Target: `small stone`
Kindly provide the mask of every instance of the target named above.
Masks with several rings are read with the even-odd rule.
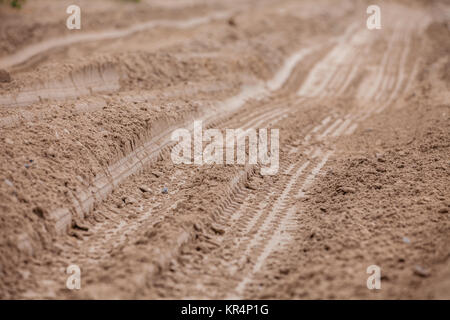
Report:
[[[253,190],[257,190],[258,188],[258,187],[254,185],[256,184],[250,183],[246,183],[245,186],[247,189]]]
[[[86,224],[82,223],[79,219],[74,219],[73,222],[74,229],[75,228],[85,231],[88,231],[89,229],[89,228]]]
[[[448,213],[448,208],[442,207],[444,208],[441,208],[437,211],[440,213],[445,214],[443,213]]]
[[[281,269],[280,270],[280,274],[286,275],[289,274],[290,270],[289,268],[283,268]]]
[[[229,25],[234,27],[235,25],[236,27],[236,22],[234,18],[235,17],[231,17],[228,19],[228,23]]]
[[[124,206],[124,201],[123,200],[121,201],[116,201],[115,204],[117,208],[123,208]]]
[[[216,233],[220,235],[223,235],[225,232],[226,231],[222,228],[216,225],[211,225],[211,229]]]
[[[83,235],[81,233],[74,230],[70,230],[68,233],[70,237],[71,236],[80,240],[83,240]]]
[[[146,192],[142,194],[143,198],[146,199],[150,199],[152,195],[151,194],[150,192]]]
[[[13,143],[14,145],[14,141],[8,138],[6,138],[4,139],[5,143],[12,145]]]
[[[76,179],[82,184],[86,184],[85,180],[80,176],[78,175],[77,174]]]
[[[5,70],[4,69],[0,69],[0,82],[7,83],[7,82],[11,82],[11,77],[9,73]]]
[[[19,235],[18,235],[15,242],[16,247],[22,252],[28,255],[32,255],[34,250],[30,240],[31,240],[27,234],[23,233]]]
[[[100,135],[106,138],[110,133],[110,132],[106,130],[103,130],[99,132]]]
[[[142,193],[148,193],[146,192],[150,193],[151,191],[147,186],[143,185],[142,185],[138,187],[140,191],[144,192]]]
[[[409,244],[410,244],[410,239],[407,237],[403,237],[402,239],[404,243]]]
[[[385,162],[386,160],[384,158],[382,153],[376,153],[376,157],[379,162]]]
[[[55,150],[51,147],[49,147],[46,152],[46,156],[51,157],[55,157],[56,155],[56,154]]]
[[[132,197],[124,197],[123,200],[125,203],[126,204],[135,204],[137,202],[136,199],[135,199]]]
[[[44,211],[41,207],[37,206],[38,207],[33,208],[33,210],[32,210],[34,214],[35,214],[40,218],[44,218]]]
[[[156,177],[158,178],[163,175],[162,174],[160,171],[152,171],[152,174]]]
[[[162,189],[162,193],[164,194],[168,194],[168,189],[169,188],[165,187]]]
[[[355,193],[356,191],[356,189],[351,187],[341,187],[340,190],[341,191],[345,194],[348,193]]]
[[[415,274],[421,277],[426,277],[430,276],[430,272],[422,267],[418,265],[417,264],[414,268],[414,274]]]
[[[14,185],[9,179],[4,179],[5,184],[6,184],[11,187],[15,186]]]

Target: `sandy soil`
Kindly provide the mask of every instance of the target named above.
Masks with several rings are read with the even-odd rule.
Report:
[[[366,1],[305,0],[263,1],[75,1],[82,9],[82,30],[70,31],[65,27],[67,1],[34,0],[19,10],[0,7],[0,185],[0,298],[98,299],[103,298],[162,299],[232,299],[450,299],[450,187],[450,6],[444,1],[381,1],[382,30],[369,31],[366,27]],[[280,168],[276,176],[261,175],[259,165],[175,165],[171,159],[171,131],[191,125],[194,119],[202,119],[206,128],[280,128]],[[73,263],[81,267],[82,289],[66,289],[67,267]],[[368,290],[366,268],[372,264],[381,267],[381,290]]]

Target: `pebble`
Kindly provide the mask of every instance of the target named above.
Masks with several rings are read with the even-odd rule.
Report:
[[[144,192],[146,193],[142,193],[144,194],[142,195],[144,199],[150,199],[151,197],[151,192]]]
[[[376,157],[379,162],[384,162],[386,161],[385,158],[384,158],[382,153],[376,153]]]
[[[74,219],[73,223],[75,227],[79,229],[84,231],[88,231],[89,229],[89,227],[88,226],[77,219]]]
[[[4,179],[4,181],[8,186],[13,187],[14,186],[12,182],[8,179]]]
[[[35,160],[30,159],[29,161],[30,162],[24,165],[26,167],[24,168],[28,168],[26,169],[30,168],[34,161]]]
[[[165,187],[162,189],[162,193],[164,194],[168,194],[168,189],[169,188]]]
[[[148,192],[152,192],[151,191],[147,186],[143,185],[142,185],[138,187],[140,191],[144,192],[144,193]]]
[[[56,155],[56,154],[55,150],[51,147],[49,147],[46,152],[46,155],[50,157],[55,157]]]
[[[126,203],[124,204],[135,204],[137,202],[136,199],[135,199],[132,197],[124,197],[126,198],[122,200]]]
[[[448,209],[444,207],[442,208],[440,208],[438,212],[444,214],[444,213],[448,213]]]
[[[234,18],[232,17],[228,19],[228,23],[229,25],[234,27],[235,25],[236,27],[236,22]]]
[[[430,272],[422,267],[418,265],[417,264],[414,268],[414,274],[415,274],[421,277],[426,277],[430,276]]]
[[[81,233],[74,230],[70,230],[69,232],[69,236],[71,236],[80,240],[83,240],[83,235]]]
[[[280,268],[280,273],[284,275],[285,275],[289,274],[290,270],[289,268],[282,268],[281,270]]]
[[[152,171],[152,174],[156,177],[158,178],[159,177],[163,174],[162,173],[158,171]]]
[[[42,207],[36,206],[38,207],[33,208],[32,212],[38,216],[40,218],[44,218],[44,209]]]
[[[12,81],[10,80],[12,80],[10,75],[6,70],[2,69],[0,69],[0,82],[5,82],[3,83],[10,82]]]
[[[8,138],[6,138],[4,139],[5,143],[12,145],[13,143],[14,145],[14,141]]]
[[[355,193],[356,191],[356,189],[351,187],[341,187],[340,190],[345,193]]]
[[[253,190],[257,190],[258,188],[258,187],[251,183],[246,183],[245,186],[247,189]]]
[[[225,232],[226,231],[222,228],[216,225],[211,225],[211,229],[216,233],[220,235],[223,235]]]
[[[407,237],[403,237],[403,242],[409,244],[410,244],[410,239]]]
[[[124,207],[124,202],[123,200],[121,201],[116,201],[115,204],[117,208],[121,208]],[[117,213],[119,213],[118,211]]]

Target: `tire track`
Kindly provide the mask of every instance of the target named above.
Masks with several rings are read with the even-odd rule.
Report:
[[[66,232],[71,223],[73,212],[77,216],[82,219],[93,210],[95,204],[100,202],[110,194],[114,187],[118,185],[128,177],[142,170],[158,157],[158,155],[173,143],[170,139],[171,133],[175,128],[182,127],[189,128],[192,130],[190,121],[181,125],[162,123],[159,127],[167,128],[138,147],[112,165],[105,169],[106,175],[100,175],[93,181],[89,187],[73,195],[74,199],[71,207],[59,208],[49,213],[50,219],[53,223],[56,232],[60,234]],[[207,126],[236,113],[244,105],[250,100],[259,100],[270,95],[267,83],[244,88],[239,94],[228,99],[220,103],[210,110],[205,114],[196,116],[198,119],[203,121]],[[276,73],[271,82],[271,87],[276,88],[280,86],[280,81],[286,81],[287,68],[283,67],[280,71]],[[295,61],[299,63],[303,54],[297,55],[295,59],[288,57],[287,61]],[[286,63],[290,68],[294,68],[293,63]],[[261,121],[256,123],[262,123],[266,114],[261,116]],[[299,52],[304,52],[302,48]]]
[[[270,189],[265,191],[265,199],[260,199],[258,208],[248,206],[252,193],[248,192],[234,203],[230,204],[224,211],[222,220],[228,227],[233,229],[221,243],[227,243],[234,239],[246,239],[239,242],[238,247],[230,249],[231,252],[240,253],[241,259],[229,269],[229,278],[235,278],[238,271],[241,276],[250,253],[257,252],[261,254],[253,258],[249,273],[238,284],[234,293],[226,298],[240,298],[239,294],[244,290],[246,285],[250,282],[254,274],[259,271],[265,260],[274,249],[278,248],[278,243],[281,238],[282,231],[286,231],[292,224],[291,220],[292,212],[285,214],[285,210],[294,196],[299,185],[302,190],[306,189],[312,182],[331,154],[329,151],[323,156],[320,148],[312,149],[311,158],[318,158],[318,164],[310,169],[309,175],[305,169],[315,162],[307,161],[303,163],[297,161],[292,164],[284,161],[280,170],[287,179],[281,179]],[[320,134],[320,129],[329,130],[325,124],[330,122],[329,118],[325,118],[322,123],[311,130]],[[298,180],[304,174],[308,176],[301,185]],[[220,255],[229,255],[229,253],[220,253]],[[282,224],[276,224],[280,220]],[[285,240],[286,235],[282,234]]]
[[[294,210],[293,208],[287,208],[290,202],[288,198],[294,185],[305,169],[309,164],[309,160],[296,169],[295,173],[291,177],[282,191],[281,195],[277,198],[272,208],[265,215],[259,210],[255,213],[255,217],[259,216],[265,219],[256,222],[257,232],[252,233],[255,235],[249,240],[247,240],[247,247],[242,251],[245,259],[249,256],[251,251],[257,252],[257,255],[252,266],[250,271],[246,274],[238,284],[231,296],[228,296],[227,299],[239,299],[247,284],[252,280],[253,274],[259,271],[264,262],[267,257],[278,244],[280,238],[280,234],[286,222]],[[276,219],[279,221],[281,217],[281,222],[276,223]],[[282,213],[287,209],[287,214]],[[242,259],[240,263],[245,262]]]
[[[226,19],[232,16],[232,12],[217,12],[210,15],[183,20],[155,20],[137,24],[122,30],[111,30],[73,35],[69,37],[50,39],[23,49],[12,55],[0,59],[0,68],[6,69],[24,62],[37,55],[56,48],[63,47],[82,42],[87,42],[114,39],[128,36],[135,33],[159,27],[165,27],[179,29],[187,29],[198,25],[210,23],[215,20],[221,20]]]
[[[235,278],[238,272],[240,279],[232,292],[227,295],[228,299],[238,299],[243,297],[247,286],[261,269],[268,257],[275,251],[281,248],[284,244],[289,242],[289,236],[285,231],[295,225],[294,217],[295,209],[289,206],[289,196],[302,199],[334,151],[322,152],[320,148],[310,150],[309,154],[318,159],[315,165],[311,165],[309,160],[302,165],[298,162],[294,164],[284,165],[281,171],[288,175],[293,171],[295,172],[288,181],[280,179],[270,191],[266,191],[266,196],[260,203],[259,207],[255,209],[249,206],[251,192],[245,197],[240,198],[241,206],[234,204],[226,212],[236,211],[231,216],[231,224],[240,221],[232,236],[237,232],[240,236],[245,238],[233,252],[243,253],[238,263],[230,268],[229,274],[230,278]],[[327,64],[331,63],[339,65],[334,68],[335,72],[319,82],[310,79],[318,79],[324,72],[317,66],[313,68],[299,94],[311,91],[315,93],[325,89],[318,97],[324,98],[335,92],[344,92],[354,76],[358,73],[357,69],[348,65],[340,66],[347,59],[353,59],[363,49],[358,48],[351,54],[347,51],[329,54],[321,63]],[[377,92],[378,96],[397,96],[397,88],[401,85],[406,53],[409,49],[408,44],[399,52],[398,46],[392,44],[397,38],[392,38],[391,43],[390,53],[395,52],[390,59],[383,57],[382,66],[377,73],[378,85],[381,89]],[[331,117],[326,118],[312,130],[319,140],[325,141],[352,132],[356,129],[357,123],[353,123],[365,112],[361,111],[350,113],[333,121]],[[397,64],[400,59],[400,66],[393,73],[385,74],[384,70]],[[312,137],[311,133],[305,136],[305,140],[309,141]],[[336,75],[342,70],[345,75]],[[273,203],[273,205],[264,205],[267,203]],[[277,197],[273,194],[282,194]],[[299,179],[304,174],[305,178]],[[280,188],[280,183],[285,188]],[[308,170],[304,169],[313,166]],[[247,218],[242,218],[243,214]]]

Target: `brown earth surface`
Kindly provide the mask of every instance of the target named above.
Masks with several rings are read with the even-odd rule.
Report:
[[[0,5],[0,292],[1,299],[111,299],[450,299],[450,5],[445,1],[380,1],[382,30],[366,29],[368,1],[297,0],[196,1],[63,1],[37,0],[28,2],[19,10]],[[279,171],[274,175],[261,175],[261,165],[174,164],[170,155],[179,147],[170,139],[174,129],[191,127],[194,120],[202,120],[204,128],[279,129]],[[65,25],[67,5],[78,4],[82,11],[82,30],[68,30]],[[66,286],[68,265],[81,267],[81,290],[69,290]],[[367,289],[368,266],[381,267],[381,290]]]

